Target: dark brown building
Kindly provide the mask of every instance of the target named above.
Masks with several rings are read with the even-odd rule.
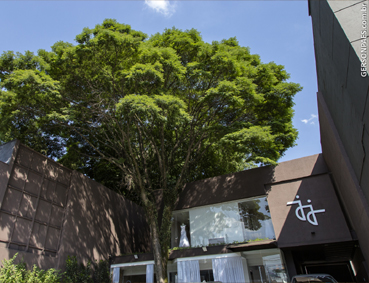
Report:
[[[169,282],[201,282],[206,281],[271,283],[288,282],[295,274],[314,273],[328,273],[341,282],[368,282],[369,229],[368,180],[368,110],[369,78],[361,71],[362,38],[357,38],[357,33],[365,29],[360,23],[357,27],[353,15],[359,19],[359,23],[366,19],[367,1],[342,1],[310,0],[309,11],[312,18],[318,81],[318,103],[321,134],[322,154],[281,163],[277,167],[268,166],[216,177],[188,184],[179,199],[173,218],[170,260],[168,266]],[[97,183],[76,172],[63,167],[17,142],[11,142],[0,147],[0,259],[12,257],[16,252],[20,253],[28,264],[36,264],[43,268],[62,268],[68,255],[76,255],[81,261],[105,259],[112,255],[113,282],[152,282],[154,278],[153,261],[148,230],[141,208]]]
[[[147,241],[148,235],[141,208],[94,181],[75,171],[70,170],[15,141],[0,146],[0,260],[12,258],[16,252],[19,260],[23,257],[29,267],[35,264],[42,268],[50,268],[63,269],[68,255],[75,255],[85,263],[90,260],[108,259],[109,255],[117,255],[139,251],[146,252],[149,245]]]
[[[188,184],[180,197],[176,210],[173,214],[172,239],[172,251],[168,268],[169,282],[198,282],[203,281],[242,282],[288,282],[295,274],[312,273],[329,273],[342,282],[361,282],[362,278],[357,278],[355,271],[360,264],[355,257],[357,250],[357,242],[352,236],[335,191],[330,174],[322,155],[316,155],[281,163],[276,167],[268,166],[207,179]],[[115,282],[135,282],[144,281],[151,282],[153,260],[152,254],[137,254],[135,259],[134,255],[113,258],[112,266],[115,274]],[[237,275],[227,275],[229,272]]]
[[[318,108],[322,150],[323,156],[330,171],[335,188],[354,239],[358,240],[361,252],[354,256],[360,263],[355,272],[362,275],[363,281],[368,281],[369,261],[369,139],[368,131],[369,109],[368,44],[369,31],[368,26],[369,1],[359,0],[343,1],[309,0],[309,11],[312,21],[316,62],[318,87]]]
[[[288,282],[295,274],[323,272],[329,273],[341,281],[351,282],[360,281],[356,272],[360,265],[358,242],[351,232],[341,208],[330,173],[322,155],[316,155],[281,163],[276,167],[268,166],[202,180],[188,184],[180,197],[173,216],[172,243],[168,273],[171,282],[197,282],[202,281],[243,282]],[[111,267],[115,277],[115,282],[151,282],[153,278],[153,256],[149,251],[150,241],[147,225],[141,208],[81,174],[64,167],[15,141],[0,146],[0,258],[11,258],[17,251],[29,265],[35,264],[43,268],[63,269],[67,255],[75,255],[84,262],[105,259],[112,255]],[[237,277],[228,278],[223,271],[226,265]]]

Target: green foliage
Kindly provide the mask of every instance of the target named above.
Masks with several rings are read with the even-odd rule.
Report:
[[[100,260],[97,264],[94,271],[93,277],[93,281],[97,283],[108,283],[111,281],[110,274],[110,269],[109,262],[106,260]]]
[[[66,261],[66,270],[64,274],[63,281],[66,283],[92,283],[93,281],[91,276],[92,274],[91,266],[91,262],[88,262],[86,266],[83,265],[83,263],[78,263],[76,256],[68,256],[67,260]]]
[[[57,159],[63,164],[80,171],[140,204],[145,208],[148,222],[157,232],[152,238],[160,240],[153,247],[163,256],[165,265],[170,238],[171,216],[177,199],[185,184],[192,181],[242,170],[262,164],[275,164],[288,148],[293,147],[298,134],[292,125],[294,95],[302,89],[299,85],[288,81],[289,76],[282,66],[272,62],[263,64],[258,55],[251,55],[248,48],[240,46],[235,38],[207,43],[203,41],[199,32],[194,29],[184,31],[174,28],[156,34],[149,38],[144,34],[114,20],[109,19],[92,29],[86,28],[76,38],[77,45],[58,41],[49,52],[41,49],[38,54],[5,52],[0,56],[0,142],[5,142],[16,138],[36,150]],[[163,194],[159,212],[155,196]]]
[[[110,276],[110,269],[109,262],[105,260],[100,260],[95,266],[94,270],[92,271],[90,260],[86,266],[82,263],[78,263],[76,256],[68,256],[66,263],[66,270],[64,274],[63,281],[65,283],[90,283],[94,282],[99,283],[111,283]]]
[[[0,282],[15,283],[23,283],[25,279],[26,271],[24,264],[14,264],[15,259],[17,255],[16,253],[13,258],[8,260],[4,259],[2,262],[2,266],[0,269]]]
[[[0,282],[9,283],[56,283],[60,282],[61,278],[59,271],[53,269],[43,270],[39,269],[35,264],[32,270],[27,270],[24,261],[17,264],[14,263],[17,255],[16,253],[13,258],[8,260],[4,259],[2,262],[2,266],[0,269]]]
[[[171,185],[183,175],[182,183],[217,175],[238,171],[260,164],[275,164],[286,149],[294,145],[297,134],[292,125],[293,95],[301,89],[299,85],[287,81],[289,76],[282,66],[274,63],[261,63],[259,56],[250,54],[249,49],[239,45],[235,37],[210,44],[203,41],[199,32],[194,29],[183,31],[174,28],[168,29],[149,38],[141,32],[132,30],[130,26],[108,19],[93,29],[86,28],[76,38],[77,45],[58,41],[50,52],[40,49],[37,55],[27,51],[25,54],[6,52],[0,57],[0,141],[5,142],[17,138],[34,149],[55,158],[60,158],[60,162],[89,176],[128,196],[137,196],[133,189],[140,183],[138,179],[143,178],[157,189]],[[141,145],[146,157],[133,145]],[[186,162],[187,149],[191,150],[190,160]],[[131,180],[130,186],[126,186],[127,178]],[[140,177],[133,174],[138,168]],[[154,172],[148,176],[144,176],[145,172]],[[107,168],[101,171],[95,167]]]

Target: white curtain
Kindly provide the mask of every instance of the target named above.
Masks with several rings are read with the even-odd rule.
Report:
[[[212,259],[213,272],[214,276],[214,281],[219,281],[225,283],[236,283],[245,282],[243,266],[241,257],[231,257],[227,258],[218,258]]]
[[[146,265],[146,283],[153,283],[154,281],[154,265],[152,264],[148,264],[150,265]]]
[[[119,266],[118,268],[113,268],[113,283],[119,283],[120,270]]]
[[[178,281],[179,283],[192,282],[199,282],[201,281],[200,276],[200,269],[199,262],[198,260],[194,260],[192,261],[180,261],[177,263],[178,277]]]

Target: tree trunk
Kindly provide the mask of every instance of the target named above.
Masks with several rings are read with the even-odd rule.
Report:
[[[150,227],[150,234],[152,242],[152,246],[155,264],[154,263],[155,269],[156,279],[158,283],[166,283],[168,282],[167,273],[167,269],[168,255],[162,253],[162,249],[161,247],[159,229],[157,219],[156,219],[154,214],[150,214],[152,215],[149,215]]]

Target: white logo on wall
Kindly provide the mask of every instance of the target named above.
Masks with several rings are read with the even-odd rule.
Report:
[[[295,214],[298,219],[302,221],[306,221],[306,220],[313,225],[317,226],[318,224],[318,222],[315,214],[325,212],[325,209],[315,210],[314,210],[312,204],[302,205],[301,200],[294,200],[296,201],[287,202],[287,206],[295,204],[298,204],[298,206],[295,211]],[[304,209],[310,209],[310,211],[309,211],[306,216],[305,213]],[[306,202],[311,203],[311,201],[309,198]],[[299,197],[300,196],[296,195],[296,199],[299,199]]]

